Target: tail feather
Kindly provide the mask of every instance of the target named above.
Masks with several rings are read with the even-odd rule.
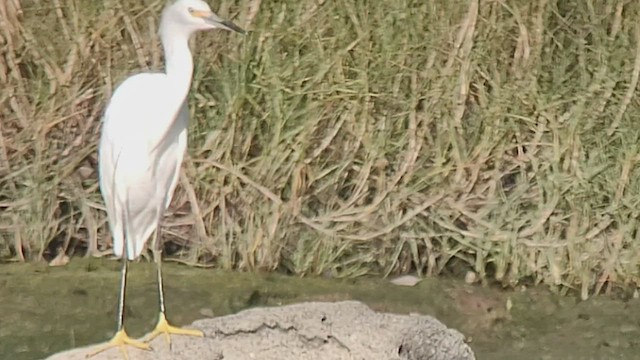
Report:
[[[120,215],[120,221],[115,221],[116,224],[112,225],[113,248],[114,255],[119,258],[121,258],[125,255],[127,260],[132,260],[130,254],[132,253],[128,248],[128,238],[127,234],[130,234],[130,231],[127,219],[128,213],[128,203],[125,202],[124,206],[119,206],[116,177],[117,179],[118,164],[120,159],[121,151],[119,151],[114,162],[113,171],[111,182],[111,197],[112,207],[116,219]]]

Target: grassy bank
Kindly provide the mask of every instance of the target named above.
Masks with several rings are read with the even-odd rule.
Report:
[[[198,35],[194,45],[196,72],[190,101],[192,118],[190,149],[179,188],[163,229],[168,252],[182,261],[243,270],[283,270],[294,273],[345,276],[410,272],[433,275],[451,268],[466,268],[510,286],[526,280],[581,292],[584,297],[621,285],[636,285],[640,255],[640,232],[638,228],[640,107],[636,90],[640,68],[640,4],[635,1],[374,1],[276,1],[244,0],[213,5],[219,13],[251,31],[246,38],[222,32]],[[0,107],[0,252],[21,260],[105,250],[110,242],[97,186],[95,153],[101,113],[115,86],[134,70],[162,68],[156,29],[162,2],[122,0],[98,2],[63,0],[10,0],[0,5],[2,45]]]

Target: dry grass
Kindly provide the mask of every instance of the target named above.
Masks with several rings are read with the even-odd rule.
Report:
[[[181,262],[245,270],[285,270],[297,274],[348,276],[409,272],[434,275],[452,266],[473,268],[481,277],[512,285],[527,279],[566,290],[576,287],[583,296],[637,283],[640,254],[639,207],[640,173],[638,77],[640,72],[640,4],[634,0],[604,2],[545,0],[483,1],[277,1],[244,0],[222,3],[218,12],[252,31],[246,38],[221,32],[197,36],[196,73],[190,100],[192,117],[189,152],[179,190],[164,227],[168,249]],[[45,258],[58,251],[98,254],[109,245],[95,171],[95,153],[101,112],[115,85],[134,70],[162,68],[156,30],[161,1],[111,0],[103,3],[71,0],[10,0],[0,3],[0,117],[0,251],[21,260]]]

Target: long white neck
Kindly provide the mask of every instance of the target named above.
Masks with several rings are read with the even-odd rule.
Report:
[[[166,74],[171,84],[171,89],[176,92],[175,99],[179,99],[181,104],[187,96],[191,84],[193,72],[193,61],[191,52],[188,43],[190,34],[168,26],[161,26],[160,36],[164,50],[165,58],[165,68]]]

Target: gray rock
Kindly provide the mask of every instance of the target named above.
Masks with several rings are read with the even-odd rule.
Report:
[[[161,359],[244,360],[250,359],[273,360],[375,360],[474,360],[475,356],[458,331],[448,328],[433,317],[418,315],[401,315],[375,312],[362,303],[354,301],[332,303],[311,302],[279,307],[252,308],[233,315],[196,321],[190,327],[201,329],[205,334],[205,338],[172,336],[170,349],[161,335],[152,342],[153,351],[129,349],[130,360]],[[48,359],[55,360],[85,359],[85,354],[97,345],[56,354]],[[96,360],[116,359],[121,360],[122,356],[118,349],[111,349],[92,358]]]

